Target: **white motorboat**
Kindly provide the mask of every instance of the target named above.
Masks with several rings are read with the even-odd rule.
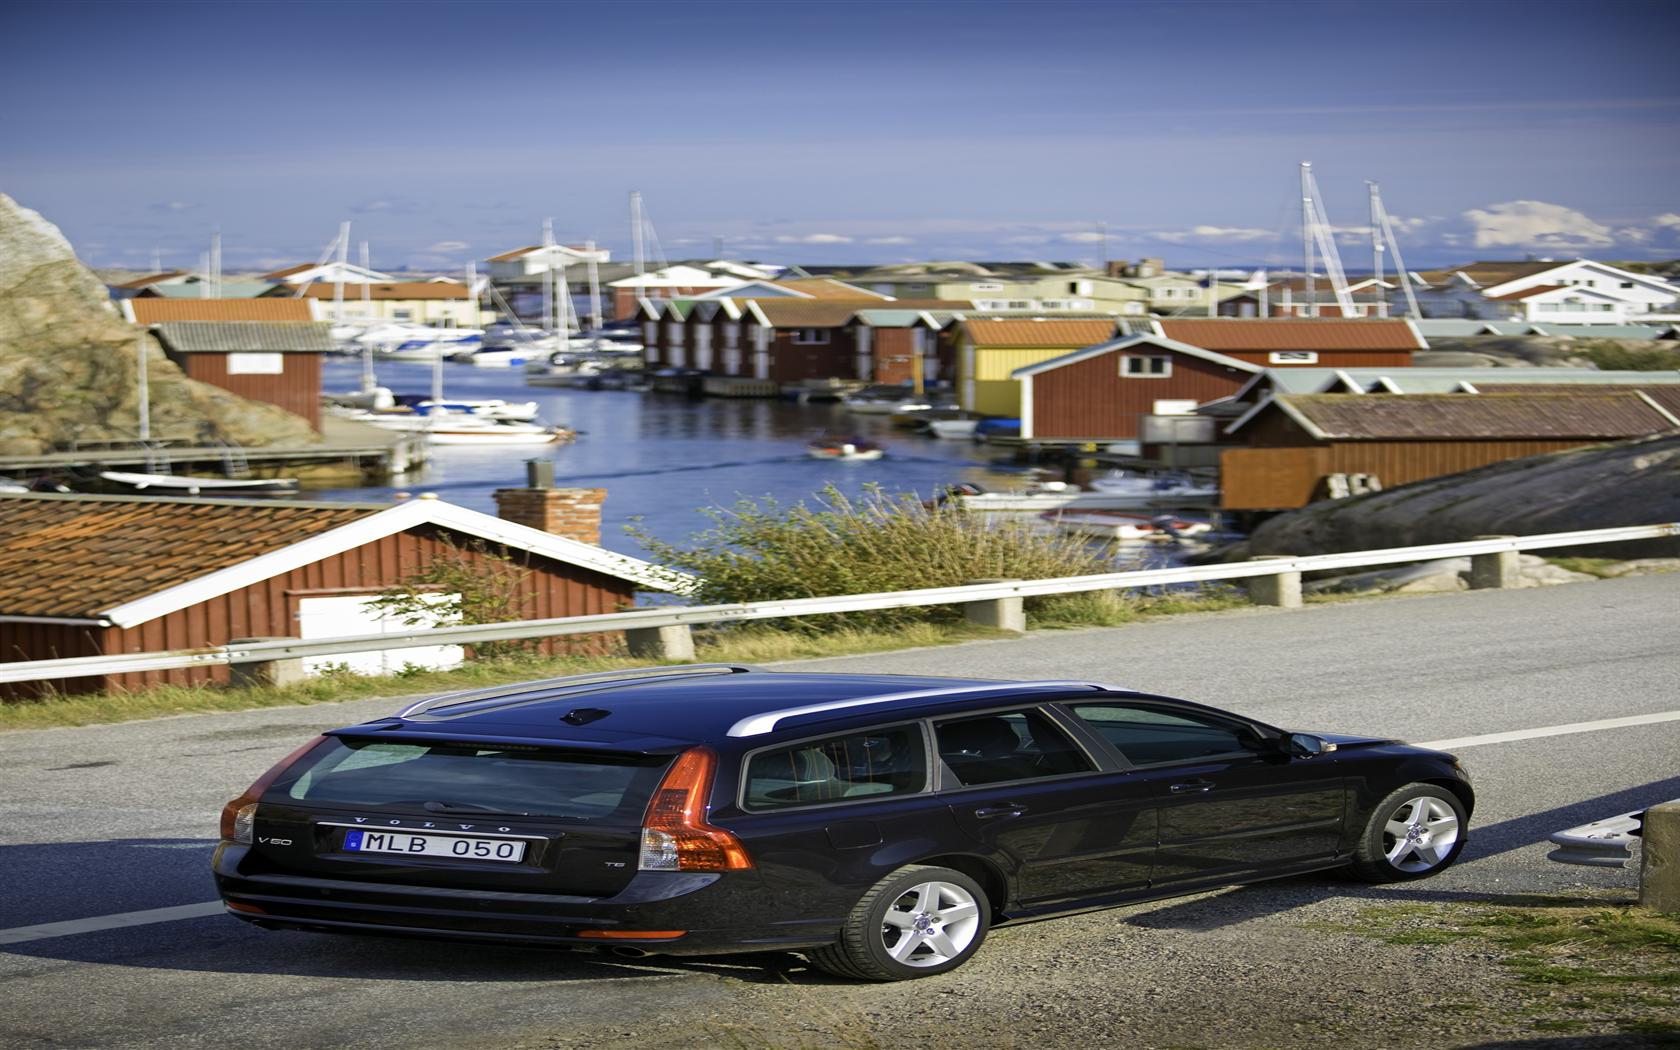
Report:
[[[954,502],[965,509],[984,512],[1027,512],[1040,513],[1050,510],[1171,510],[1183,507],[1216,506],[1218,498],[1218,489],[1168,489],[1143,492],[1104,492],[1083,490],[1077,485],[1052,481],[1039,483],[1024,490],[1012,492],[987,492],[971,484],[955,486],[935,502]]]
[[[411,412],[365,412],[349,416],[353,420],[383,429],[425,436],[431,442],[442,445],[475,444],[542,444],[571,439],[575,434],[567,428],[550,426],[541,423],[496,419],[472,414],[437,411],[423,414]]]
[[[105,480],[141,491],[152,490],[168,493],[195,495],[214,493],[237,495],[287,493],[296,491],[300,482],[295,478],[245,479],[196,477],[134,472],[101,471],[99,476]]]
[[[1061,531],[1113,541],[1158,541],[1171,542],[1212,532],[1212,524],[1206,520],[1187,519],[1168,514],[1152,514],[1134,511],[1058,509],[1044,512],[1040,516]]]
[[[1159,475],[1144,475],[1115,470],[1089,480],[1089,486],[1093,491],[1109,495],[1141,496],[1154,498],[1180,496],[1199,499],[1219,496],[1217,486],[1198,485],[1189,475],[1177,472]]]
[[[937,438],[949,440],[973,440],[979,419],[930,419],[926,424],[926,430]]]
[[[896,413],[931,409],[935,407],[932,399],[916,394],[902,386],[868,387],[845,395],[840,398],[842,406],[849,411],[856,414],[890,415]]]
[[[808,455],[812,458],[824,460],[853,461],[869,461],[881,459],[885,450],[875,443],[856,438],[845,439],[823,439],[808,444]]]

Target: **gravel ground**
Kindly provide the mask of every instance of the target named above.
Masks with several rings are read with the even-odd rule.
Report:
[[[1621,1034],[1622,1023],[1632,1016],[1624,1006],[1566,1006],[1554,990],[1523,982],[1498,964],[1505,950],[1484,941],[1400,945],[1356,932],[1369,926],[1358,913],[1375,905],[1439,898],[1419,886],[1373,889],[1324,877],[1307,877],[994,931],[976,959],[952,974],[897,984],[860,984],[829,979],[790,956],[764,956],[667,967],[711,971],[729,995],[656,1017],[628,1018],[619,1026],[557,1030],[504,1045],[510,1050],[610,1047],[860,1048],[894,1046],[986,1048],[1040,1047],[1251,1048],[1318,1046],[1378,1050],[1508,1046],[1622,1048],[1680,1045],[1673,1037]],[[1680,1004],[1669,990],[1667,1008],[1641,1005],[1636,1015],[1680,1026]],[[1564,1036],[1546,1029],[1560,1021],[1571,1029]]]

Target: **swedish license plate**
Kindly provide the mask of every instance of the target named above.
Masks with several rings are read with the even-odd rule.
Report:
[[[378,831],[355,829],[346,832],[343,849],[348,852],[368,852],[487,861],[518,862],[524,858],[527,843],[521,840],[420,834],[403,831]]]

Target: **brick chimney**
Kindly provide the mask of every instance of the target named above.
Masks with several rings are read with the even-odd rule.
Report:
[[[494,492],[500,518],[519,524],[594,545],[600,544],[601,511],[608,490],[600,488],[553,488],[553,463],[546,460],[528,460],[528,487],[499,489]]]

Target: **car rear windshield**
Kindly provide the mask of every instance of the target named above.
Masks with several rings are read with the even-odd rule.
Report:
[[[301,803],[420,810],[452,816],[478,813],[592,819],[620,816],[639,822],[670,756],[554,750],[548,748],[457,742],[425,742],[331,738],[274,785],[273,792]]]

